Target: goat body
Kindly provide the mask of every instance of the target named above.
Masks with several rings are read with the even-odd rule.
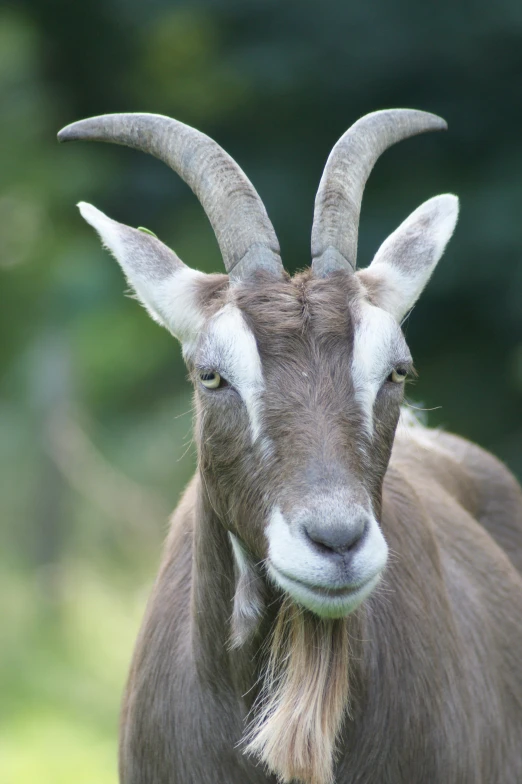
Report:
[[[114,115],[76,123],[61,131],[61,138],[113,141],[146,150],[170,164],[196,192],[212,222],[229,275],[205,275],[191,269],[155,237],[115,222],[88,204],[79,207],[117,259],[149,313],[179,338],[195,389],[198,470],[173,517],[164,557],[137,644],[122,712],[120,763],[121,784],[375,784],[520,784],[522,772],[522,491],[507,469],[480,448],[451,435],[426,429],[399,412],[412,362],[400,325],[434,270],[456,225],[457,197],[448,194],[427,200],[385,241],[367,269],[355,271],[358,220],[364,183],[379,154],[401,138],[446,126],[439,117],[409,110],[388,110],[363,117],[339,140],[328,160],[318,192],[312,229],[312,268],[291,278],[283,271],[277,239],[259,197],[241,170],[214,141],[178,122],[153,115]]]

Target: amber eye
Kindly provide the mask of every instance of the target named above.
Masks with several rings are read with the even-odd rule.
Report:
[[[203,386],[204,386],[208,389],[217,389],[222,383],[222,378],[217,372],[213,371],[201,371],[199,374],[199,378]]]
[[[398,367],[393,369],[389,377],[388,376],[388,381],[399,384],[404,382],[407,377],[407,370],[402,367]]]

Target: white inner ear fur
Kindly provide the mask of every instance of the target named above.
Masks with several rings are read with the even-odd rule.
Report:
[[[174,252],[153,236],[112,220],[90,204],[80,202],[78,206],[82,216],[99,234],[104,246],[112,253],[122,268],[129,283],[152,318],[166,328],[182,342],[184,353],[190,355],[204,323],[204,316],[196,301],[196,284],[206,276],[184,265]]]
[[[357,273],[362,283],[371,289],[376,304],[388,312],[399,322],[413,306],[428,281],[446,246],[455,228],[458,216],[458,198],[448,193],[428,200],[412,213],[385,241],[379,249],[372,263],[368,268]]]

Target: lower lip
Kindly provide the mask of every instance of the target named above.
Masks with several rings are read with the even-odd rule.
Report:
[[[377,583],[379,575],[375,575],[368,580],[364,582],[340,588],[336,587],[331,587],[319,586],[306,583],[291,577],[279,571],[272,566],[273,571],[286,582],[293,584],[298,589],[304,590],[320,596],[324,599],[345,599],[355,595],[364,590]]]

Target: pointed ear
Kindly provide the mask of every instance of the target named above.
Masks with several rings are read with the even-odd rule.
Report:
[[[78,205],[82,216],[99,234],[105,247],[112,253],[122,268],[128,282],[136,293],[138,300],[142,303],[153,319],[164,326],[185,345],[191,343],[203,326],[203,314],[197,300],[197,287],[199,282],[206,277],[203,273],[193,270],[185,265],[176,254],[153,235],[127,226],[109,218],[93,206],[81,201]]]
[[[424,288],[442,255],[447,244],[453,233],[458,217],[458,198],[450,193],[427,200],[405,220],[383,243],[369,267],[357,273],[361,281],[370,293],[375,304],[392,314],[399,322],[413,306]]]

